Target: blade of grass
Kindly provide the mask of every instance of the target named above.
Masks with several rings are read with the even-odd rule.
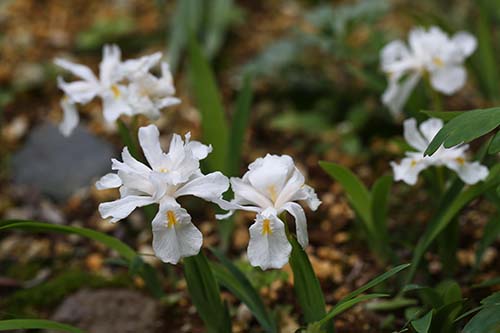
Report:
[[[65,332],[76,333],[83,333],[84,331],[75,327],[68,325],[49,320],[33,319],[12,319],[10,320],[4,320],[0,321],[0,331],[12,330],[31,329],[47,329]]]
[[[224,110],[216,83],[214,74],[199,45],[194,36],[190,36],[189,45],[190,73],[190,79],[193,89],[197,106],[201,114],[203,135],[205,143],[213,144],[213,151],[206,160],[210,171],[220,171],[227,174],[228,127],[225,117]]]

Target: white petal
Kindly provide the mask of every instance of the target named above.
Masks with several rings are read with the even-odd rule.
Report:
[[[139,141],[145,156],[147,160],[153,169],[160,169],[164,159],[162,150],[160,145],[159,136],[160,134],[158,128],[154,125],[148,125],[139,129]]]
[[[418,82],[420,78],[420,74],[417,72],[413,72],[409,77],[405,78],[400,83],[399,79],[390,78],[389,84],[386,90],[382,96],[382,101],[389,109],[394,116],[400,114],[404,106]]]
[[[249,171],[246,173],[250,184],[272,201],[276,202],[278,196],[281,191],[294,170],[295,168],[292,157],[286,155],[282,155],[280,156],[267,154],[264,158],[258,159],[249,166]]]
[[[100,88],[98,84],[94,82],[82,81],[77,81],[69,83],[65,82],[62,77],[58,77],[57,80],[59,88],[70,98],[72,102],[76,103],[85,104],[92,100],[97,94]]]
[[[178,197],[186,195],[192,195],[203,199],[209,201],[213,201],[220,198],[224,192],[226,192],[229,187],[229,179],[220,172],[214,172],[197,178],[190,181],[178,189],[175,194],[175,197]]]
[[[429,143],[422,135],[417,128],[417,124],[416,119],[412,118],[404,121],[404,137],[407,143],[414,148],[421,152],[425,151]]]
[[[287,181],[285,185],[280,192],[275,202],[274,206],[279,209],[283,205],[287,202],[291,200],[302,187],[304,184],[304,177],[298,169],[294,168],[292,175]]]
[[[185,144],[185,149],[190,150],[196,159],[201,160],[207,157],[209,153],[211,153],[213,149],[211,145],[207,145],[209,146],[203,144],[198,141],[190,141],[191,135],[189,131],[185,136],[186,146]]]
[[[181,103],[181,101],[179,98],[171,97],[166,97],[158,100],[154,103],[157,108],[160,109],[161,109],[175,105],[177,105]]]
[[[463,31],[457,33],[453,36],[452,41],[461,49],[464,56],[467,57],[471,55],[476,49],[477,45],[477,41],[475,37],[471,34],[467,32]]]
[[[121,186],[122,185],[122,181],[120,177],[117,174],[113,173],[108,173],[102,177],[97,181],[95,185],[98,190],[102,190],[106,189],[117,188]]]
[[[266,197],[249,184],[243,181],[239,178],[232,177],[230,180],[232,189],[235,194],[235,198],[236,197],[246,200],[248,204],[249,203],[253,205],[258,206],[262,208],[272,207],[273,203]]]
[[[381,51],[380,56],[381,54],[381,64],[384,71],[388,65],[389,66],[396,62],[403,60],[409,57],[410,55],[409,51],[406,45],[400,40],[395,40],[386,45]]]
[[[150,204],[155,201],[150,197],[144,196],[127,196],[111,202],[101,203],[99,206],[99,212],[103,218],[107,218],[112,217],[111,222],[116,222],[122,219],[127,217],[135,208],[145,206]]]
[[[451,160],[446,163],[446,166],[456,172],[461,180],[465,183],[471,185],[486,179],[489,173],[488,168],[482,165],[478,161],[472,162],[466,162],[464,157],[458,157],[458,158]]]
[[[321,203],[321,201],[319,200],[315,191],[312,187],[307,185],[303,185],[299,191],[292,197],[290,201],[304,201],[308,205],[310,209],[314,211],[318,208]]]
[[[132,59],[125,61],[122,65],[125,74],[133,80],[138,76],[144,75],[146,73],[154,66],[159,62],[162,56],[163,55],[159,52],[150,55],[144,56],[140,58],[136,59]]]
[[[113,125],[118,118],[122,115],[132,115],[132,110],[130,106],[124,98],[125,92],[120,92],[120,94],[116,95],[109,93],[107,93],[102,96],[103,106],[103,113],[105,121],[109,124]],[[124,90],[121,87],[120,90]]]
[[[99,70],[100,80],[102,84],[106,87],[122,79],[124,75],[120,72],[121,60],[121,51],[117,45],[105,45],[103,48],[102,60],[99,66]]]
[[[162,205],[158,213],[152,221],[153,239],[153,248],[157,257],[164,262],[175,264],[182,258],[195,255],[199,252],[202,245],[202,234],[194,225],[191,221],[191,217],[186,210],[178,206],[170,205]]]
[[[466,78],[466,73],[465,69],[461,66],[449,66],[436,70],[431,73],[431,83],[434,88],[439,91],[445,94],[450,95],[458,91],[465,84]]]
[[[256,218],[255,222],[250,228],[250,239],[247,252],[248,258],[252,266],[259,266],[264,270],[272,268],[282,268],[287,262],[292,248],[287,238],[285,231],[283,222],[275,216],[271,215],[264,216],[260,214]]]
[[[92,82],[97,82],[97,79],[92,71],[89,67],[79,64],[74,63],[61,58],[56,58],[54,62],[56,65],[64,69],[69,71],[73,74],[87,81]]]
[[[59,128],[62,134],[67,137],[70,136],[73,131],[79,123],[79,116],[78,112],[74,103],[72,103],[68,97],[63,97],[60,103],[63,110],[63,121],[59,124]]]
[[[410,185],[415,185],[418,178],[418,174],[428,166],[426,162],[422,158],[418,159],[418,158],[407,157],[402,160],[400,164],[394,163],[396,162],[391,162],[391,167],[393,168],[394,176],[395,181],[399,181],[401,180]]]
[[[283,209],[290,213],[294,217],[296,228],[297,235],[297,239],[300,245],[305,249],[309,242],[308,238],[307,223],[305,214],[303,208],[298,204],[293,202],[289,202],[283,206]]]
[[[420,131],[426,140],[425,148],[420,150],[421,152],[425,151],[428,145],[433,139],[443,126],[443,122],[441,119],[435,118],[431,118],[421,123],[419,127]]]

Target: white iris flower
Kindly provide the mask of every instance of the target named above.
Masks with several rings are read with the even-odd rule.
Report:
[[[456,172],[462,181],[467,184],[474,184],[485,179],[488,175],[488,168],[477,162],[467,162],[466,151],[469,145],[460,145],[449,148],[440,147],[433,155],[424,157],[424,153],[431,141],[443,126],[442,120],[434,118],[428,120],[421,123],[418,130],[416,120],[412,118],[404,121],[404,137],[408,144],[417,151],[411,152],[406,152],[406,157],[399,164],[391,162],[394,173],[394,177],[396,181],[401,180],[408,184],[412,185],[416,184],[419,172],[431,166],[444,166]]]
[[[254,266],[259,266],[263,269],[280,268],[286,264],[291,251],[291,246],[288,241],[284,223],[277,216],[285,211],[294,216],[298,241],[304,249],[308,244],[308,237],[306,219],[303,208],[296,201],[303,201],[313,210],[317,209],[320,203],[314,190],[309,186],[304,184],[304,177],[294,164],[292,158],[287,155],[278,156],[268,154],[263,158],[259,158],[249,165],[249,169],[242,178],[230,178],[231,186],[234,193],[234,199],[230,202],[220,201],[219,204],[223,209],[230,210],[230,214],[237,209],[257,212],[255,222],[250,228],[250,239],[247,253],[250,263]],[[223,218],[229,215],[217,216]]]
[[[176,199],[181,196],[192,195],[208,201],[220,201],[222,194],[229,188],[229,181],[222,173],[216,172],[204,175],[200,172],[199,161],[205,158],[213,149],[196,141],[190,141],[190,133],[186,135],[184,141],[179,135],[173,134],[168,153],[162,151],[159,140],[159,132],[156,126],[150,125],[139,129],[139,141],[149,165],[145,165],[131,156],[127,148],[122,149],[122,162],[115,159],[112,160],[112,169],[118,173],[110,173],[102,177],[95,185],[99,189],[119,188],[121,198],[115,201],[99,204],[99,212],[103,218],[111,218],[111,222],[116,222],[127,217],[136,208],[155,203],[159,204],[159,211],[152,221],[153,237],[153,248],[157,257],[166,262],[175,264],[183,257],[195,255],[199,252],[202,244],[202,233],[192,224],[190,215],[179,204]]]
[[[389,84],[381,99],[393,114],[399,114],[414,88],[422,76],[428,76],[431,86],[436,90],[447,95],[457,92],[465,83],[467,74],[463,64],[466,58],[473,53],[477,46],[476,37],[466,32],[458,32],[451,38],[438,27],[431,27],[430,29],[416,28],[410,31],[407,46],[402,40],[395,40],[384,47],[381,52],[381,68],[388,76]]]
[[[99,67],[99,77],[95,76],[91,69],[86,66],[58,58],[55,60],[55,64],[69,71],[81,79],[68,83],[58,76],[58,87],[66,93],[61,103],[64,114],[60,129],[64,136],[69,136],[77,125],[79,121],[79,116],[75,104],[86,104],[96,97],[102,98],[103,106],[103,113],[106,123],[112,125],[122,115],[144,114],[152,119],[158,118],[160,109],[172,105],[178,104],[180,100],[174,97],[175,91],[173,84],[172,76],[166,63],[162,63],[162,78],[157,78],[149,73],[150,69],[159,63],[162,55],[158,53],[122,62],[120,48],[115,45],[105,45],[103,49],[103,57]]]

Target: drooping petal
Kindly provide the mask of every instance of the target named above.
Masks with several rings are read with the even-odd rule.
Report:
[[[402,111],[403,107],[417,84],[420,78],[420,72],[414,72],[408,76],[410,77],[403,78],[401,83],[397,78],[392,78],[389,80],[389,84],[382,96],[382,101],[389,109],[394,116],[399,115]]]
[[[96,77],[90,68],[86,66],[79,64],[74,63],[70,61],[60,58],[56,58],[54,61],[55,64],[60,67],[71,72],[73,74],[89,82],[96,82],[98,81]]]
[[[412,118],[404,121],[404,137],[407,143],[414,148],[421,152],[425,151],[429,143],[422,135],[417,128],[417,124],[416,119]]]
[[[86,104],[92,100],[98,93],[100,88],[98,84],[95,82],[81,81],[77,81],[69,83],[65,82],[61,77],[57,77],[58,86],[70,99],[74,103]]]
[[[292,249],[286,235],[283,222],[274,215],[268,214],[263,215],[259,214],[256,218],[255,222],[250,228],[250,238],[247,251],[248,258],[252,266],[256,266],[260,267],[264,270],[272,268],[282,268],[287,262]]]
[[[284,211],[285,210],[293,216],[295,221],[297,235],[297,239],[300,245],[305,249],[309,243],[306,217],[303,208],[298,204],[294,202],[287,202],[283,207]]]
[[[432,72],[430,78],[432,86],[437,90],[445,94],[450,95],[456,92],[465,85],[466,78],[466,73],[465,69],[461,66],[447,66],[449,67],[444,67]]]
[[[111,222],[116,222],[122,219],[127,217],[135,208],[145,206],[150,204],[154,202],[153,198],[146,196],[127,196],[111,202],[101,203],[99,206],[99,211],[103,219],[111,217]]]
[[[229,187],[229,179],[220,172],[214,172],[209,174],[201,176],[189,181],[183,185],[176,191],[174,196],[177,197],[188,195],[192,195],[203,199],[209,201],[213,201],[221,197],[224,192],[226,192]]]
[[[185,142],[186,140],[185,149],[191,151],[194,157],[198,159],[198,160],[202,160],[206,158],[207,157],[209,153],[211,153],[213,149],[211,145],[205,145],[201,143],[198,141],[190,141],[191,135],[189,131],[185,136]]]
[[[69,98],[65,96],[61,100],[60,104],[63,110],[63,121],[59,124],[59,128],[62,134],[67,137],[70,136],[73,131],[79,123],[79,115],[77,110],[75,104],[71,102]]]
[[[308,206],[311,210],[316,211],[319,206],[321,203],[314,189],[310,186],[304,184],[299,191],[297,191],[295,195],[292,197],[290,201],[304,201]]]
[[[159,170],[162,165],[164,160],[163,153],[160,143],[159,138],[160,134],[158,128],[154,125],[148,125],[139,129],[139,142],[141,147],[148,162],[154,170]]]
[[[433,139],[443,126],[443,122],[441,119],[435,118],[430,118],[420,124],[419,128],[426,141],[427,141],[423,149],[418,149],[422,152],[425,151],[428,145]]]
[[[178,263],[181,258],[195,255],[199,252],[202,245],[202,234],[194,225],[191,221],[191,217],[186,210],[177,205],[161,205],[160,209],[158,213],[152,221],[153,239],[153,248],[157,257],[164,262],[174,264]]]
[[[401,180],[410,185],[415,185],[418,178],[418,174],[428,166],[426,162],[425,162],[423,158],[406,157],[398,164],[394,162],[391,162],[391,167],[393,168],[394,176],[395,181],[401,181]]]
[[[106,189],[117,188],[121,186],[122,185],[122,181],[120,177],[117,174],[113,173],[108,173],[102,177],[97,181],[95,185],[98,190],[102,190]]]
[[[475,184],[486,179],[489,173],[488,168],[476,161],[474,162],[467,162],[464,157],[457,157],[457,158],[450,160],[445,163],[446,166],[457,173],[460,179],[465,183],[469,185]]]
[[[173,97],[166,97],[157,100],[154,102],[155,106],[159,109],[161,109],[172,106],[177,105],[181,103],[181,101],[179,98]]]
[[[461,31],[457,33],[452,37],[453,44],[454,42],[456,46],[460,48],[462,52],[464,57],[467,57],[471,55],[475,50],[477,46],[477,41],[475,37],[471,34],[467,32],[463,31]]]

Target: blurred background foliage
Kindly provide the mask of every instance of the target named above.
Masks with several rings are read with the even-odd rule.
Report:
[[[375,179],[388,171],[388,160],[400,157],[407,147],[401,138],[401,119],[394,120],[380,102],[380,97],[386,86],[386,80],[379,68],[379,52],[384,45],[397,38],[405,40],[411,27],[437,25],[451,33],[461,30],[471,31],[478,39],[478,49],[467,63],[469,76],[465,87],[456,94],[443,99],[445,110],[463,110],[499,106],[500,0],[376,0],[338,1],[166,0],[70,1],[5,0],[0,2],[0,156],[0,215],[8,215],[10,209],[29,203],[30,198],[11,198],[9,158],[22,144],[30,129],[43,120],[59,121],[61,114],[58,105],[61,94],[57,91],[55,77],[60,73],[51,62],[56,55],[97,67],[103,43],[118,43],[127,58],[162,50],[175,75],[175,83],[183,105],[174,112],[167,111],[162,126],[170,132],[191,130],[198,138],[203,126],[195,109],[210,108],[193,102],[200,97],[192,93],[187,74],[193,70],[190,58],[190,38],[196,39],[215,74],[214,81],[220,93],[220,108],[227,117],[227,128],[237,128],[239,120],[249,121],[248,130],[239,147],[228,147],[249,162],[264,152],[293,153],[310,172],[309,179],[322,193],[331,190],[330,181],[317,167],[317,159],[328,159],[349,167],[356,166],[358,175],[371,189]],[[103,274],[89,273],[75,262],[75,257],[90,266],[85,250],[40,261],[2,261],[1,273],[14,279],[34,282],[38,287],[18,291],[0,299],[4,313],[30,315],[42,312],[60,302],[64,295],[83,287],[138,287],[119,269],[124,265],[109,261],[112,269],[106,273],[110,279],[101,279]],[[391,207],[396,213],[389,224],[402,223],[404,230],[390,231],[392,242],[404,249],[398,255],[409,258],[421,230],[420,222],[429,217],[421,208],[427,197],[406,187],[394,185],[400,198],[389,199]],[[344,252],[356,249],[363,262],[362,267],[377,267],[361,241],[365,231],[361,223],[345,224],[354,219],[352,213],[329,196],[325,201],[324,219],[338,223],[338,230],[350,232],[339,245]],[[280,271],[262,272],[252,268],[244,260],[237,263],[257,289],[266,290],[266,296],[276,294],[276,286],[288,282],[289,274]],[[68,220],[91,228],[103,222],[94,215],[99,197],[93,192],[90,200],[75,206],[72,200],[62,208]],[[329,271],[317,258],[313,263],[316,271],[327,271],[320,279],[328,294],[328,301],[338,297],[339,283],[346,280],[354,287],[357,283],[350,276],[334,279],[336,270]],[[422,306],[409,308],[401,317],[410,320],[412,314],[462,299],[462,294],[442,300],[443,289],[456,290],[452,282],[433,287],[441,298],[433,305],[422,295]],[[426,119],[420,110],[429,109],[430,100],[421,82],[406,106],[407,116]],[[82,115],[92,131],[118,144],[119,140],[104,129],[94,105],[84,110]],[[127,223],[110,232],[138,247],[150,241]],[[329,237],[337,227],[324,227],[320,222],[311,224],[312,236],[318,247],[333,246]],[[168,277],[170,298],[165,303],[177,304],[180,298],[175,270],[162,269]],[[480,258],[497,237],[494,216],[486,229],[492,236],[479,245]],[[280,313],[285,317],[291,312],[289,295],[281,295]],[[389,313],[382,323],[389,329],[403,326]],[[196,203],[186,203],[198,219],[205,213]],[[52,266],[51,280],[41,277],[42,266]],[[472,225],[467,228],[465,241],[478,238]],[[253,95],[253,105],[238,115],[249,95]],[[240,235],[237,229],[232,251],[243,251],[237,240]],[[228,164],[229,173],[238,174],[238,165]],[[468,282],[472,277],[459,270],[460,279]],[[493,217],[494,208],[488,205],[484,210]],[[479,260],[473,260],[476,273],[480,268]],[[413,200],[414,208],[408,208],[406,198]],[[415,288],[407,292],[420,293],[424,287]],[[217,243],[212,233],[207,242]],[[69,242],[70,246],[83,247],[80,243]],[[480,291],[477,302],[487,293]],[[361,269],[353,264],[348,270]]]

